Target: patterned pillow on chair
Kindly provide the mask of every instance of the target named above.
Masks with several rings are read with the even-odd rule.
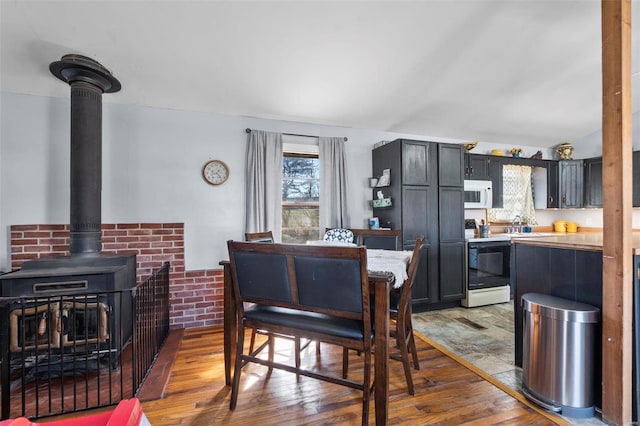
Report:
[[[331,229],[326,232],[323,239],[325,241],[336,241],[346,243],[353,243],[354,239],[353,233],[351,230],[338,228],[336,229]]]

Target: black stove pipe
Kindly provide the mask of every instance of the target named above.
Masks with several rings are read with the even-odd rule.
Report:
[[[50,63],[50,70],[53,75],[71,86],[70,192],[70,252],[72,256],[91,256],[99,254],[102,248],[101,237],[102,140],[102,93],[112,93],[120,90],[121,85],[106,68],[92,59],[84,56],[71,54],[63,56],[60,61]]]

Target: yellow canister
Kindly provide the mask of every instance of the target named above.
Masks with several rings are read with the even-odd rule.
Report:
[[[569,233],[577,233],[577,227],[578,227],[577,223],[573,222],[567,222],[566,225],[566,232]]]
[[[567,223],[568,222],[560,220],[562,221],[555,221],[554,224],[554,231],[557,232],[566,233],[567,231]]]

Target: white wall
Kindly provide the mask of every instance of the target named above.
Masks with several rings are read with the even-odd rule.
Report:
[[[574,159],[580,159],[602,156],[602,140],[603,134],[601,128],[591,134],[575,141],[575,145],[580,147],[574,151]],[[632,138],[633,150],[640,150],[640,112],[639,112],[632,115]]]
[[[246,138],[245,128],[322,136],[347,136],[352,227],[366,227],[370,213],[368,179],[371,174],[371,149],[376,142],[402,137],[447,142],[460,142],[456,140],[368,130],[152,108],[111,104],[107,93],[103,98],[103,172],[102,219],[104,223],[149,222],[185,222],[185,260],[187,269],[217,268],[219,260],[227,258],[225,240],[242,238],[244,230],[244,170]],[[68,98],[51,98],[0,92],[0,242],[0,270],[9,270],[9,225],[69,222],[69,138],[70,102]],[[225,161],[231,169],[230,178],[223,186],[215,187],[206,184],[201,177],[201,169],[206,161],[213,158]],[[481,153],[480,148],[492,149],[493,145],[481,143],[474,152]]]

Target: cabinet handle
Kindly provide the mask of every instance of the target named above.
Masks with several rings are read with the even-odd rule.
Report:
[[[549,196],[548,204],[549,202],[549,204],[553,204],[554,200],[553,196]]]

